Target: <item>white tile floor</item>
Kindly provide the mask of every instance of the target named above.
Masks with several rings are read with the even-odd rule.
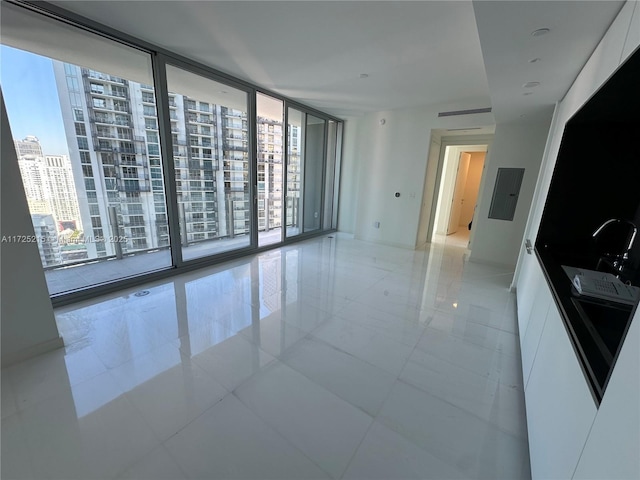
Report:
[[[2,370],[2,478],[127,479],[229,478],[266,479],[338,478],[353,479],[448,478],[529,479],[527,436],[513,294],[508,292],[511,271],[466,262],[464,243],[434,244],[427,251],[411,251],[359,242],[340,234],[308,241],[146,286],[147,296],[136,297],[131,291],[57,311],[57,320],[67,348]]]

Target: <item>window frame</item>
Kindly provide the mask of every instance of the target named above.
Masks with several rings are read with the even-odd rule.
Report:
[[[289,238],[284,235],[281,241],[261,247],[258,246],[257,169],[258,160],[257,147],[256,94],[261,93],[282,101],[284,110],[283,129],[287,126],[289,107],[325,120],[325,132],[330,119],[339,125],[337,156],[341,158],[343,120],[337,117],[276,93],[245,80],[237,78],[194,60],[170,51],[74,13],[52,4],[22,0],[4,0],[9,3],[30,11],[35,15],[41,15],[149,54],[152,62],[155,100],[153,107],[157,119],[164,179],[167,216],[172,257],[172,265],[164,269],[99,285],[95,285],[51,296],[53,306],[60,306],[170,276],[246,255],[280,247],[312,237],[324,235],[335,231],[337,226],[337,211],[339,188],[334,189],[334,203],[332,228],[326,230],[321,227],[316,231],[301,234]],[[173,158],[174,144],[171,133],[171,111],[172,95],[167,91],[166,65],[176,66],[246,92],[248,96],[247,129],[247,144],[248,149],[250,198],[250,243],[248,247],[184,262],[181,258],[178,213],[179,199],[177,193]],[[282,184],[287,186],[287,134],[283,131],[282,159]],[[196,102],[194,111],[187,113],[210,114],[210,108],[202,111],[200,102]],[[340,181],[340,162],[336,166],[336,186]],[[323,175],[323,195],[326,180]],[[326,163],[326,150],[322,155]]]

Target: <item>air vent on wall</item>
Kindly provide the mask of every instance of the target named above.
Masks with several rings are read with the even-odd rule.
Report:
[[[438,117],[456,116],[463,115],[475,114],[486,113],[490,113],[492,110],[491,106],[487,108],[473,109],[456,111],[440,112],[438,113]]]

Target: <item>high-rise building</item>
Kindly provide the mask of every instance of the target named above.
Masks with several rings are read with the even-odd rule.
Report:
[[[39,141],[37,137],[31,135],[26,137],[22,140],[16,140],[14,141],[17,154],[18,158],[29,157],[43,157],[43,153],[42,148]]]
[[[283,157],[282,122],[264,117],[257,117],[257,129],[258,135],[257,146],[258,162],[257,166],[258,184],[258,227],[259,231],[282,227],[282,208],[283,192],[282,188],[283,176]]]
[[[44,160],[42,156],[29,155],[19,157],[18,163],[25,192],[30,212],[37,214],[48,214],[52,213],[52,209],[48,199],[48,193],[46,183],[44,179]]]
[[[76,229],[82,229],[77,196],[69,157],[65,155],[44,155],[40,142],[35,136],[29,136],[24,139],[15,141],[19,167],[30,211],[33,214],[53,214],[57,231],[61,231],[67,228]]]
[[[103,257],[116,254],[119,245],[124,253],[169,245],[165,211],[157,211],[164,206],[163,180],[155,171],[160,169],[158,139],[146,138],[143,114],[150,113],[155,117],[155,108],[143,107],[140,84],[132,84],[121,78],[53,60],[54,72],[58,89],[64,125],[68,143],[79,206],[89,258]],[[157,207],[153,204],[156,188],[160,196]],[[165,218],[156,218],[156,212]]]
[[[42,148],[37,137],[33,136],[28,136],[22,140],[15,140],[14,142],[18,158],[18,162],[24,187],[25,193],[29,206],[30,212],[40,214],[51,213],[51,208],[47,200],[48,194],[44,179],[44,160]]]
[[[43,178],[49,198],[49,203],[52,209],[52,212],[57,223],[57,230],[61,231],[69,229],[74,230],[82,230],[82,226],[77,195],[70,160],[67,155],[45,155],[44,160],[44,173]]]
[[[108,239],[116,237],[124,241],[120,244],[124,253],[168,247],[169,241],[164,182],[162,168],[154,87],[55,60],[54,68],[77,194],[81,199],[79,209],[90,258],[114,255],[117,247]],[[248,164],[249,158],[247,112],[178,94],[170,93],[169,100],[175,174],[182,243],[188,245],[202,241],[248,234],[250,230]],[[283,160],[282,122],[258,118],[258,159],[259,231],[281,227]]]
[[[58,240],[56,224],[52,214],[32,214],[31,217],[37,242],[41,260],[44,267],[49,267],[58,265],[62,263],[62,258]]]

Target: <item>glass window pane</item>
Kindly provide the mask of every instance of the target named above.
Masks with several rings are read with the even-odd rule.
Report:
[[[337,122],[330,120],[328,124],[326,155],[325,193],[324,200],[323,223],[323,229],[332,229],[333,209],[333,202],[336,160],[337,134]]]
[[[245,247],[250,245],[251,204],[249,194],[249,145],[247,120],[248,93],[168,64],[167,69],[168,89],[172,99],[171,129],[174,136],[174,159],[183,259],[188,260]]]
[[[144,136],[145,122],[139,106],[142,102],[142,84],[153,84],[150,55],[10,5],[3,5],[2,32],[2,87],[13,134],[22,178],[34,227],[41,237],[40,252],[50,293],[55,294],[171,266],[167,222],[157,220],[150,184],[151,145]],[[157,191],[161,198],[157,204],[164,210],[164,191],[161,185]],[[117,258],[117,263],[96,261]],[[155,145],[156,159],[160,149]],[[75,268],[62,268],[77,263]]]
[[[338,228],[338,211],[340,188],[340,180],[342,149],[343,129],[344,125],[343,122],[339,122],[337,126],[336,147],[334,175],[334,183],[332,200],[333,204],[332,211],[332,217],[331,228],[336,229]]]
[[[307,115],[306,121],[305,154],[303,171],[304,185],[303,219],[304,225],[303,231],[307,232],[321,229],[322,196],[324,159],[324,140],[325,120],[315,117],[311,115]]]
[[[305,113],[289,107],[288,112],[287,139],[287,181],[286,204],[286,236],[291,237],[301,233],[302,217],[302,183],[304,152]]]
[[[257,93],[257,159],[258,229],[258,245],[262,246],[280,242],[282,238],[283,180],[283,119],[284,109],[283,102],[263,94]]]

